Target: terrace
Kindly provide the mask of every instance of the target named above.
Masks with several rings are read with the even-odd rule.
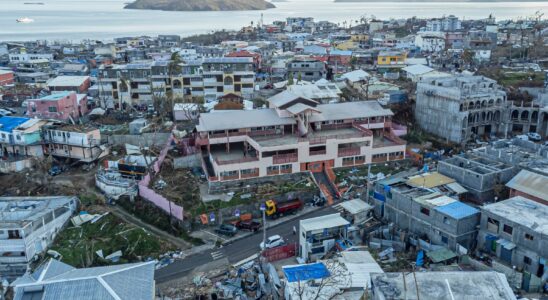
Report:
[[[354,128],[341,128],[337,129],[316,131],[310,131],[306,137],[300,137],[296,135],[290,135],[259,137],[253,138],[261,147],[272,147],[296,144],[302,142],[308,142],[312,145],[318,145],[325,144],[328,139],[338,139],[359,138],[371,136],[373,134],[369,130],[362,128],[362,130]]]

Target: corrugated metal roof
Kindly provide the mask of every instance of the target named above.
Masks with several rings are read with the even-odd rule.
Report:
[[[42,287],[41,292],[41,300],[74,299],[134,299],[139,300],[151,299],[154,294],[154,261],[143,263],[130,264],[82,269],[75,269],[61,262],[50,262],[45,269],[45,274],[41,276],[34,282],[30,279],[14,282],[15,290],[15,299],[26,299],[29,295],[29,290],[35,290],[36,287]],[[61,273],[56,276],[47,276],[50,271],[54,273]],[[47,269],[53,267],[52,271]]]
[[[335,206],[339,206],[343,208],[351,214],[356,214],[365,211],[367,211],[373,208],[372,206],[360,199],[352,199],[354,200],[345,201],[338,204]]]
[[[311,231],[322,230],[325,228],[332,228],[351,224],[347,220],[341,217],[339,213],[332,214],[313,218],[302,220],[300,221],[300,225],[304,231]]]
[[[450,216],[453,218],[458,219],[464,218],[475,214],[479,213],[479,210],[473,207],[458,201],[456,201],[445,205],[436,207],[435,210]]]
[[[548,201],[548,177],[543,175],[526,170],[522,170],[505,185],[510,188],[511,188],[541,199]]]
[[[443,175],[437,172],[433,172],[431,173],[426,173],[410,177],[406,183],[411,186],[418,187],[431,188],[451,183],[455,182],[455,180],[449,177]]]

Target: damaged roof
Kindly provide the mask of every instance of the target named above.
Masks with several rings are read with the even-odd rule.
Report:
[[[548,177],[543,175],[526,170],[522,170],[505,185],[510,188],[511,188],[546,201],[548,201]]]

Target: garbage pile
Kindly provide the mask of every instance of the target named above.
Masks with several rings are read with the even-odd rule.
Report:
[[[192,295],[206,299],[226,299],[247,300],[270,299],[274,300],[283,299],[283,293],[281,281],[275,268],[271,263],[260,263],[256,260],[244,264],[237,268],[232,267],[224,272],[216,274],[217,275],[201,273],[196,274],[192,279],[192,287],[187,287],[184,292],[186,296]]]

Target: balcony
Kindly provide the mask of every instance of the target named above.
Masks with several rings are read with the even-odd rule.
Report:
[[[299,161],[298,160],[298,154],[294,153],[295,154],[286,154],[274,155],[273,158],[273,164],[285,164],[295,162]]]
[[[292,173],[292,168],[288,168],[284,169],[280,169],[280,174],[288,174]]]
[[[243,179],[257,177],[259,176],[259,170],[260,169],[256,168],[252,171],[254,172],[248,173],[241,173],[241,179]]]
[[[387,160],[387,156],[385,155],[382,156],[372,157],[372,161],[373,163],[377,163],[386,162]]]
[[[326,154],[326,150],[318,150],[314,151],[309,151],[309,155],[311,156],[320,155],[324,155]]]
[[[338,157],[355,156],[360,155],[361,151],[359,147],[355,147],[351,148],[346,148],[338,149]]]
[[[273,170],[271,169],[267,169],[267,175],[270,176],[274,175],[278,175],[280,174],[280,170],[278,169]]]
[[[396,146],[404,145],[406,144],[405,140],[402,139],[394,135],[382,135],[384,136],[374,138],[373,147],[374,148],[378,148]]]
[[[222,176],[221,175],[221,179],[222,181],[229,180],[235,180],[239,179],[239,175],[237,173],[236,175]]]
[[[227,160],[219,160],[218,156],[215,160],[216,164],[219,165],[239,164],[242,163],[258,161],[259,159],[256,157],[247,157],[239,159]]]

